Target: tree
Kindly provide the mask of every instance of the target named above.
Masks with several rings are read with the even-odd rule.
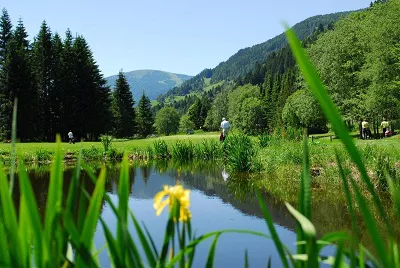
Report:
[[[204,124],[204,128],[208,130],[219,130],[220,124],[222,120],[223,117],[227,117],[228,111],[228,95],[227,91],[222,91],[221,93],[217,94],[213,102],[209,111],[208,111],[206,119]]]
[[[30,64],[29,43],[27,39],[27,35],[22,20],[19,20],[18,24],[12,38],[7,44],[6,59],[2,70],[7,73],[4,85],[7,89],[8,95],[8,108],[5,115],[7,117],[6,121],[7,129],[11,129],[12,113],[12,105],[11,105],[15,98],[18,98],[17,123],[17,135],[21,141],[30,140],[34,139],[36,135],[35,131],[37,110],[37,93],[34,87],[32,69]],[[6,138],[10,139],[9,132],[6,132]]]
[[[152,134],[154,121],[153,116],[151,109],[151,103],[149,98],[145,95],[143,90],[142,95],[142,96],[138,104],[137,111],[137,128],[138,132],[141,137],[147,137],[151,132]]]
[[[12,37],[12,25],[11,20],[8,13],[6,9],[2,9],[2,15],[0,18],[0,66],[4,63],[6,55],[7,44],[8,42]]]
[[[47,25],[46,21],[43,21],[38,35],[33,45],[33,64],[37,90],[38,90],[38,106],[39,108],[37,120],[38,130],[38,134],[41,140],[51,141],[55,139],[55,133],[52,127],[54,121],[52,107],[50,101],[50,97],[53,93],[53,78],[52,76],[53,72],[52,68],[53,58],[53,52],[52,35],[50,29]]]
[[[282,114],[282,118],[285,124],[292,127],[317,128],[322,130],[326,130],[326,120],[320,107],[318,103],[315,99],[311,94],[311,93],[305,90],[298,90],[288,98],[283,110]]]
[[[6,9],[2,9],[2,14],[0,18],[0,134],[2,139],[9,139],[11,134],[10,121],[10,111],[12,111],[12,105],[13,101],[10,100],[10,94],[9,89],[6,84],[7,72],[4,68],[5,63],[6,59],[6,53],[7,45],[12,36],[12,24],[10,18]]]
[[[179,132],[184,133],[185,133],[189,130],[193,130],[195,128],[195,124],[191,121],[189,115],[186,114],[182,116],[179,123]]]
[[[116,117],[116,124],[115,133],[117,137],[129,137],[133,136],[135,128],[135,111],[133,106],[135,105],[130,87],[123,72],[121,70],[118,75],[118,79],[116,80],[115,89],[113,95],[117,112]]]
[[[158,111],[155,118],[155,123],[157,130],[159,134],[164,134],[168,136],[170,134],[177,133],[179,126],[179,119],[180,121],[179,115],[175,108],[171,107],[165,107]]]

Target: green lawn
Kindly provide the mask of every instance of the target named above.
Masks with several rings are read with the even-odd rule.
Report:
[[[196,131],[196,133],[191,135],[187,135],[183,134],[179,135],[166,136],[143,139],[125,140],[116,140],[112,142],[112,146],[117,149],[121,151],[130,150],[136,148],[146,148],[151,145],[152,145],[154,141],[160,139],[164,140],[169,144],[175,144],[176,141],[181,140],[185,141],[190,139],[193,143],[197,143],[202,141],[205,139],[212,139],[219,140],[219,132],[210,132]],[[43,142],[39,143],[16,143],[17,153],[33,153],[39,149],[43,149],[53,151],[55,150],[55,143],[48,143]],[[75,151],[79,151],[79,149],[92,148],[90,147],[102,148],[102,144],[99,142],[77,142],[74,144],[70,144],[67,142],[62,142],[62,152]],[[0,151],[9,151],[11,148],[11,144],[7,143],[0,143]]]

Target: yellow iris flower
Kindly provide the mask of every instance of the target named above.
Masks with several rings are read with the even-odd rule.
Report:
[[[180,215],[179,220],[185,222],[191,219],[191,214],[189,210],[190,202],[189,193],[190,195],[190,190],[184,189],[182,185],[168,186],[164,184],[163,190],[157,193],[154,198],[154,204],[153,206],[156,211],[156,215],[159,216],[165,207],[169,204],[169,209],[170,211],[175,200],[179,202],[180,206]]]

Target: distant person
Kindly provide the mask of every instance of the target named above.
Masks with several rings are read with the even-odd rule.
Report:
[[[222,141],[224,141],[225,140],[230,128],[230,124],[229,121],[228,121],[224,118],[222,118],[222,121],[220,127],[222,130],[222,137],[223,137]]]
[[[383,118],[383,121],[381,122],[380,129],[382,129],[383,137],[387,136],[386,132],[388,131],[389,133],[389,122],[385,120],[387,119]]]
[[[367,139],[369,136],[369,123],[364,119],[362,122],[362,137],[363,139]]]
[[[73,134],[71,130],[68,132],[69,143],[71,144],[72,142],[74,144],[75,143],[74,140]]]

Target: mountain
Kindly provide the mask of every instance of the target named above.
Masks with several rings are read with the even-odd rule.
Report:
[[[184,83],[180,86],[175,87],[159,98],[162,99],[179,95],[186,95],[192,92],[204,91],[202,89],[208,85],[205,84],[206,78],[210,78],[210,83],[215,84],[224,80],[234,80],[245,75],[251,71],[252,71],[256,64],[259,63],[264,62],[271,53],[279,50],[287,44],[285,33],[279,35],[262,43],[247,48],[241,49],[226,61],[221,63],[213,69],[206,69],[202,72]],[[302,40],[311,35],[318,27],[331,28],[335,22],[351,13],[352,12],[340,12],[330,14],[314,16],[296,24],[292,27],[299,39]]]
[[[192,76],[167,72],[156,70],[136,70],[134,71],[126,72],[124,73],[129,84],[135,101],[138,102],[142,94],[142,90],[144,90],[146,94],[151,100],[155,100],[159,95],[165,93],[172,88],[181,85],[185,81],[191,78]],[[107,84],[113,88],[118,77],[119,76],[115,75],[106,78]]]

